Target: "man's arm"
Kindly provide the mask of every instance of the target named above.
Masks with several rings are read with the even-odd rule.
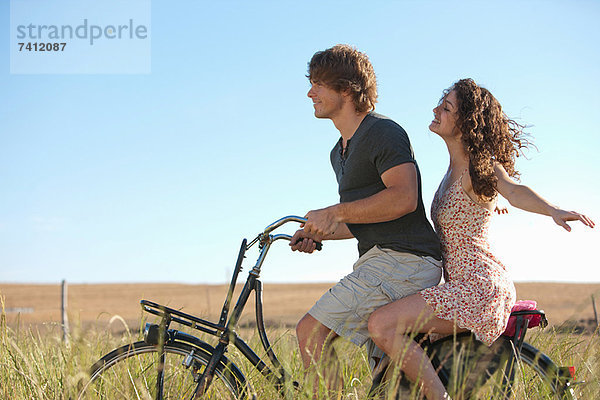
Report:
[[[307,221],[303,227],[305,232],[325,239],[329,235],[333,235],[347,223],[374,223],[390,221],[401,217],[412,212],[416,209],[418,201],[418,185],[416,168],[413,163],[405,163],[391,168],[382,173],[381,178],[387,188],[369,197],[351,202],[341,203],[322,209],[310,211],[306,215]]]

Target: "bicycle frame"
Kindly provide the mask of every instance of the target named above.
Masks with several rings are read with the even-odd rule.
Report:
[[[224,354],[228,345],[233,344],[282,394],[286,384],[290,379],[290,375],[283,367],[273,351],[264,326],[262,295],[262,283],[259,279],[262,266],[272,243],[278,240],[291,240],[291,236],[286,234],[271,235],[272,231],[289,222],[295,222],[304,223],[306,219],[296,216],[287,216],[269,225],[253,240],[247,245],[247,239],[243,239],[238,255],[236,264],[218,323],[214,323],[147,300],[142,300],[141,304],[144,311],[162,318],[159,325],[147,324],[144,330],[144,340],[161,346],[158,354],[163,354],[164,344],[175,340],[185,341],[197,346],[200,341],[203,348],[210,347],[212,354],[211,359],[199,379],[193,398],[197,398],[206,391],[212,381],[217,364]],[[255,295],[255,311],[257,327],[262,345],[272,365],[271,369],[236,332],[237,323],[253,291]],[[259,254],[256,263],[250,271],[245,284],[230,315],[229,312],[238,276],[242,269],[242,265],[246,251],[256,244],[259,248]],[[173,321],[219,338],[219,342],[215,348],[193,337],[168,328]],[[157,385],[162,385],[162,372],[164,359],[160,359],[157,374]],[[297,382],[292,382],[295,388],[299,386]],[[156,390],[159,397],[162,390]]]

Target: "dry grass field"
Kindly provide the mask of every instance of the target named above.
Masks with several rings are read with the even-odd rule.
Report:
[[[0,284],[0,298],[3,310],[0,316],[0,399],[23,399],[57,400],[76,399],[89,378],[88,369],[98,358],[115,348],[140,339],[138,331],[142,315],[139,304],[140,299],[148,299],[216,322],[225,297],[227,285],[121,284],[68,285],[68,312],[71,329],[70,341],[63,341],[60,326],[61,285]],[[535,299],[548,314],[551,324],[565,329],[534,330],[527,340],[545,353],[558,365],[574,366],[578,381],[588,383],[575,387],[580,399],[600,398],[600,337],[591,333],[595,327],[591,296],[600,297],[600,284],[519,283],[517,287],[518,299]],[[274,348],[294,380],[312,382],[299,362],[294,324],[331,284],[318,284],[265,284],[263,296],[266,320]],[[342,341],[337,347],[342,357],[340,370],[344,379],[343,399],[366,398],[371,379],[363,349]],[[235,350],[227,355],[238,364],[253,385],[259,398],[278,398],[277,391]],[[515,399],[554,399],[529,371],[522,371],[515,389]],[[150,369],[136,367],[130,370],[128,364],[123,365],[126,369],[111,376],[118,381],[133,382],[137,394],[138,382],[146,394],[155,387],[131,376]],[[260,346],[255,329],[243,329],[243,325],[252,326],[251,315],[253,304],[249,304],[240,331],[254,349]],[[313,398],[311,386],[306,385],[292,397],[300,400]],[[340,398],[337,392],[331,395],[326,393],[318,398]],[[491,398],[485,389],[479,398]],[[216,345],[216,338],[208,337],[207,342]],[[459,390],[452,398],[464,398]],[[129,332],[125,332],[122,320],[127,322]],[[406,398],[417,399],[418,395],[414,393]],[[320,391],[324,388],[320,379]]]
[[[224,302],[227,286],[223,285],[143,284],[73,284],[68,286],[68,314],[71,325],[106,325],[113,315],[118,315],[127,321],[131,328],[137,327],[141,316],[139,301],[145,298],[207,319],[216,320]],[[594,318],[591,296],[595,294],[600,309],[600,283],[588,284],[543,283],[516,283],[518,299],[533,299],[537,301],[540,308],[546,311],[551,325],[557,326],[569,320],[587,322]],[[61,288],[59,284],[51,285],[9,284],[0,283],[0,296],[4,297],[8,326],[22,326],[47,324],[55,325],[61,322]],[[262,287],[266,324],[273,326],[292,326],[331,285],[327,283],[311,284],[266,284]],[[250,323],[250,314],[241,323]],[[250,305],[247,309],[247,314],[254,308]]]

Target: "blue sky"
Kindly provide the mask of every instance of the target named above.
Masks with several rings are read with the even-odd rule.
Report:
[[[266,225],[284,215],[299,214],[337,202],[337,186],[327,157],[339,134],[329,120],[315,120],[307,94],[306,65],[313,53],[339,43],[351,43],[369,55],[378,77],[379,97],[377,111],[398,121],[409,133],[424,180],[423,190],[426,209],[449,162],[444,143],[427,129],[442,90],[460,78],[471,77],[494,93],[509,116],[529,125],[536,148],[517,161],[523,182],[554,203],[585,213],[600,222],[599,164],[600,54],[599,5],[597,1],[531,1],[471,2],[416,1],[332,2],[152,1],[149,38],[151,45],[150,74],[10,74],[10,3],[0,4],[4,36],[0,44],[4,66],[0,75],[0,282],[130,282],[163,281],[195,283],[221,283],[228,280],[242,237],[253,238]],[[497,255],[511,269],[514,280],[535,280],[600,282],[600,266],[594,251],[600,242],[600,230],[577,226],[568,234],[547,218],[510,208],[510,215],[494,218],[491,236]],[[263,267],[263,280],[270,282],[334,281],[350,271],[357,254],[354,241],[327,243],[323,251],[313,256],[292,253],[280,241]],[[130,18],[122,10],[114,15],[116,21]]]

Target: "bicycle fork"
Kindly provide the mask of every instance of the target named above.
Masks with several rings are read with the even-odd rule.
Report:
[[[198,379],[198,383],[191,398],[193,400],[201,398],[201,396],[205,394],[211,384],[215,371],[225,352],[227,347],[235,336],[231,327],[235,327],[243,309],[254,287],[257,278],[249,279],[244,287],[231,316],[221,336],[220,337],[218,345],[215,347],[209,362],[205,369]]]
[[[168,314],[163,317],[159,326],[158,335],[158,347],[159,361],[157,367],[156,392],[156,400],[163,400],[164,369],[165,365],[166,357],[166,353],[164,349],[167,338],[167,330],[170,324],[171,320],[170,316]]]
[[[215,348],[211,358],[209,362],[201,376],[199,377],[198,382],[191,399],[198,399],[206,392],[212,381],[216,367],[224,354],[226,350],[227,343],[221,341]]]

